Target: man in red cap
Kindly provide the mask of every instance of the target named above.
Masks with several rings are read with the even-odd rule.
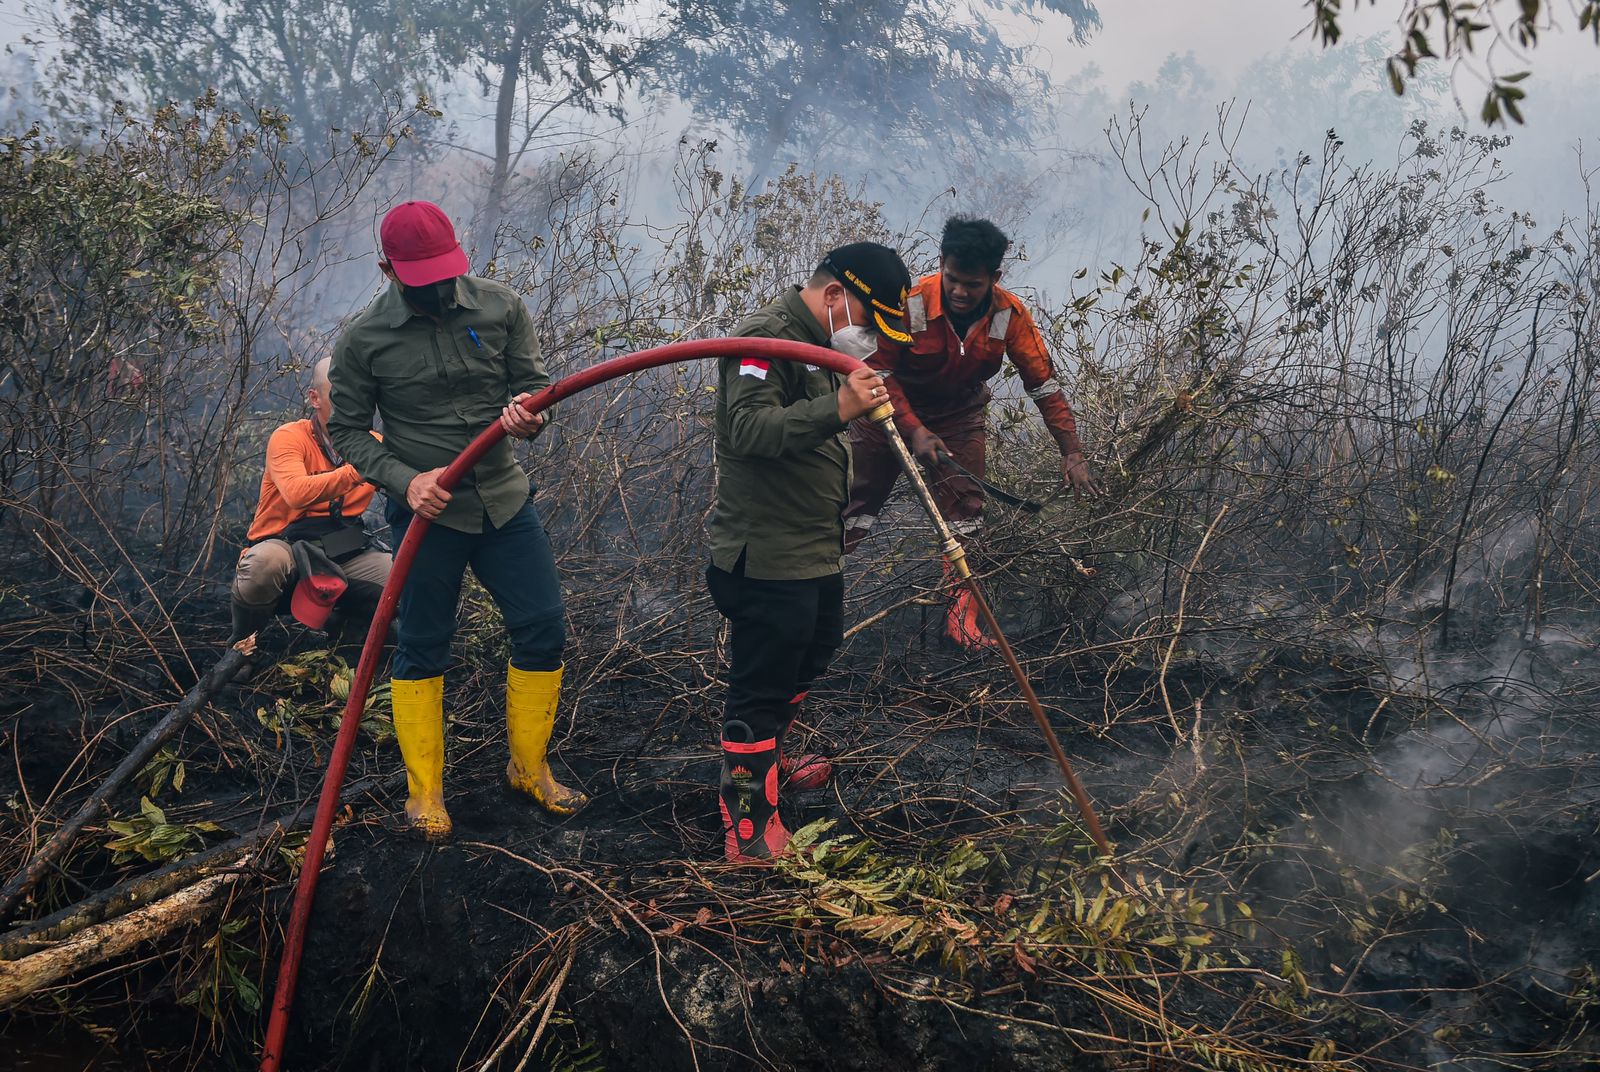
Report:
[[[452,825],[443,801],[444,679],[464,571],[468,565],[499,606],[511,638],[511,657],[507,672],[508,782],[554,815],[571,815],[587,801],[584,795],[555,781],[546,758],[559,698],[565,637],[563,605],[552,550],[532,501],[530,484],[504,439],[449,493],[437,483],[444,469],[491,421],[500,420],[510,437],[530,438],[544,423],[515,403],[549,384],[526,305],[504,284],[467,274],[469,265],[449,218],[431,202],[411,201],[392,208],[381,225],[382,271],[391,284],[345,331],[333,355],[331,434],[334,444],[361,472],[388,492],[387,516],[398,542],[415,514],[431,520],[400,598],[392,681],[394,725],[408,774],[407,815],[414,829],[432,841],[448,837]],[[383,417],[384,439],[371,436],[374,411]]]

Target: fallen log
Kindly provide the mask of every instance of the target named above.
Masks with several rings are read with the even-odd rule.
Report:
[[[142,942],[158,939],[186,925],[202,921],[223,907],[224,896],[239,880],[251,876],[260,851],[275,838],[310,824],[311,812],[308,802],[251,832],[153,872],[132,879],[47,917],[0,935],[0,1009],[124,954]],[[358,780],[345,788],[340,801],[348,801],[367,791],[399,785],[404,776],[402,771],[392,775]]]
[[[187,724],[210,697],[246,663],[253,648],[253,638],[248,638],[229,650],[160,722],[148,732],[67,822],[63,824],[30,861],[0,889],[0,926],[10,921],[21,900],[71,846],[83,829],[100,814],[113,794],[147,763],[152,756]]]
[[[312,812],[307,802],[245,834],[148,873],[136,876],[43,918],[19,926],[0,935],[0,962],[20,960],[88,927],[116,917],[222,872],[239,869],[241,855],[248,861],[273,839],[309,825]],[[404,775],[399,772],[391,776],[366,778],[351,783],[340,797],[347,802],[367,791],[398,785]]]
[[[54,945],[15,961],[0,962],[0,1008],[4,1008],[95,965],[117,957],[141,943],[162,937],[178,928],[200,921],[223,908],[220,895],[239,879],[240,871],[234,870],[212,876],[117,919],[88,927]],[[249,858],[247,852],[234,858],[235,869]]]

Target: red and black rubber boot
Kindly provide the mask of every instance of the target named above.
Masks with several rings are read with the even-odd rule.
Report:
[[[786,706],[777,730],[777,739],[780,751],[780,771],[783,782],[797,790],[813,790],[822,788],[831,780],[833,769],[831,760],[825,755],[818,753],[807,753],[791,755],[784,745],[803,702],[808,694],[808,690],[799,692]]]
[[[776,737],[752,742],[753,734],[744,722],[730,721],[724,724],[722,744],[723,762],[720,786],[720,804],[725,833],[725,854],[728,862],[741,863],[762,861],[785,852],[791,836],[778,816],[779,753]]]

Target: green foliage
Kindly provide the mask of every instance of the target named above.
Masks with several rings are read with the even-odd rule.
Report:
[[[291,732],[307,740],[319,740],[330,730],[338,727],[353,684],[354,670],[342,657],[327,649],[314,649],[279,662],[273,667],[291,693],[276,698],[271,709],[258,707],[256,714],[262,725],[276,733]],[[386,680],[370,686],[363,709],[360,727],[378,742],[394,738],[390,683]],[[271,688],[276,683],[270,680],[266,684]]]
[[[921,146],[957,144],[985,156],[1026,136],[1032,127],[1029,93],[1045,89],[1042,72],[1026,63],[1024,49],[1008,40],[988,14],[1008,10],[1041,20],[1051,15],[1070,19],[1070,38],[1081,43],[1100,21],[1094,4],[1083,0],[1050,0],[1042,3],[983,0],[971,14],[949,0],[877,1],[842,5],[813,0],[784,0],[755,7],[737,0],[681,5],[680,30],[664,44],[663,77],[696,108],[727,123],[752,146],[755,178],[767,177],[780,150],[788,148],[816,156],[843,148],[853,153],[851,172],[883,163],[892,172]]]
[[[500,200],[531,136],[559,108],[622,116],[622,88],[648,78],[652,91],[669,85],[703,115],[728,123],[754,146],[757,176],[766,177],[777,152],[787,147],[825,153],[836,144],[891,146],[894,153],[951,139],[992,153],[997,142],[1017,143],[1033,127],[1047,85],[1022,44],[1004,33],[991,14],[1015,13],[1079,44],[1100,24],[1091,0],[982,0],[975,15],[951,0],[833,4],[812,0],[790,0],[753,7],[743,0],[673,1],[641,18],[636,6],[616,0],[579,0],[509,5],[473,0],[386,0],[365,6],[310,0],[263,5],[234,0],[209,5],[188,0],[69,0],[52,20],[64,48],[53,72],[59,84],[58,107],[76,116],[84,101],[193,99],[214,87],[229,104],[257,103],[281,109],[306,141],[364,124],[395,100],[437,98],[453,80],[465,78],[497,101],[485,248],[500,220]]]
[[[99,130],[70,143],[38,126],[0,138],[0,223],[8,233],[0,263],[0,423],[7,433],[0,454],[0,524],[30,526],[29,545],[44,536],[58,566],[85,579],[105,576],[125,542],[156,547],[169,564],[192,552],[215,553],[219,510],[233,470],[233,431],[254,400],[256,345],[265,325],[319,268],[313,232],[344,210],[406,131],[399,125],[368,137],[371,156],[347,143],[328,144],[315,162],[290,147],[286,116],[268,108],[246,115],[219,107],[216,94],[205,93],[186,106],[164,105],[145,118],[116,105]]]
[[[142,369],[139,377],[155,374],[161,346],[178,348],[214,337],[217,327],[208,309],[226,255],[245,225],[244,216],[222,203],[213,185],[262,134],[239,126],[237,117],[202,109],[190,114],[163,108],[147,124],[119,114],[118,127],[97,152],[59,147],[36,126],[19,135],[0,137],[0,221],[9,235],[1,260],[0,303],[9,313],[0,323],[0,374],[9,374],[23,392],[52,395],[59,403],[116,386],[121,369]]]
[[[630,14],[623,0],[554,0],[537,4],[505,4],[483,0],[424,0],[418,11],[419,24],[431,37],[436,57],[449,69],[463,68],[484,87],[494,85],[497,92],[515,93],[518,79],[524,79],[578,109],[591,112],[602,110],[621,119],[616,91],[652,60],[651,38],[632,42],[624,19]]]
[[[145,783],[145,796],[156,797],[169,783],[175,792],[182,792],[186,778],[186,767],[173,748],[169,746],[161,748],[135,776]]]
[[[7,230],[0,263],[0,426],[7,430],[0,457],[6,523],[26,522],[48,531],[59,565],[74,569],[86,543],[138,539],[177,559],[189,535],[215,536],[201,502],[222,502],[213,489],[228,479],[231,442],[222,434],[249,399],[242,385],[250,369],[252,332],[274,307],[276,284],[257,277],[282,267],[289,276],[305,261],[279,266],[277,252],[258,259],[262,221],[279,189],[287,188],[283,115],[266,109],[250,117],[220,108],[215,94],[203,94],[188,107],[164,106],[144,118],[117,105],[98,134],[69,143],[39,127],[0,137],[0,225]],[[130,526],[121,512],[128,500],[167,504]],[[357,165],[332,185],[345,188],[363,172]],[[81,573],[103,573],[104,559]]]
[[[165,863],[179,859],[203,843],[203,834],[224,832],[217,824],[207,821],[185,824],[170,823],[164,812],[147,797],[142,797],[138,814],[126,819],[109,821],[106,827],[118,836],[107,842],[107,847],[114,852],[113,863],[122,864],[139,857],[150,863]]]
[[[223,1021],[234,1008],[249,1016],[259,1013],[262,1002],[262,992],[250,973],[260,971],[263,965],[260,952],[238,937],[252,921],[242,917],[222,922],[218,930],[203,942],[198,968],[179,997],[179,1003],[193,1008],[206,1019],[215,1023]]]
[[[551,1015],[550,1024],[554,1030],[544,1046],[546,1066],[551,1072],[603,1072],[604,1066],[601,1052],[595,1042],[579,1035],[577,1025],[570,1016],[560,1013]]]
[[[320,142],[330,130],[360,128],[396,97],[424,98],[438,69],[431,51],[431,5],[410,0],[382,0],[374,4],[349,4],[328,0],[294,0],[266,5],[239,2],[197,3],[192,0],[71,0],[56,15],[56,27],[64,46],[54,72],[64,83],[63,108],[75,117],[84,100],[136,99],[158,105],[169,100],[190,100],[214,90],[232,107],[263,106],[280,110],[308,140]]]
[[[896,958],[932,958],[960,978],[976,967],[1080,989],[1112,1015],[1138,1028],[1144,1046],[1204,1068],[1260,1071],[1288,1067],[1276,1051],[1295,1035],[1284,1030],[1284,1016],[1305,1019],[1308,982],[1293,948],[1279,949],[1272,986],[1256,986],[1260,1004],[1243,1000],[1228,1032],[1213,1032],[1187,1023],[1184,988],[1192,983],[1209,990],[1215,980],[1251,967],[1260,955],[1258,927],[1249,904],[1220,894],[1212,900],[1137,873],[1129,881],[1094,853],[1077,822],[1016,830],[982,841],[963,839],[908,854],[854,835],[828,836],[833,822],[819,820],[794,833],[791,853],[776,863],[782,873],[802,886],[797,905],[782,917],[787,922],[871,941]],[[1349,1068],[1326,1038],[1302,1037],[1293,1042],[1313,1068]]]
[[[1210,925],[1227,923],[1226,906],[1192,898],[1185,889],[1165,889],[1160,882],[1135,890],[1118,890],[1110,871],[1093,867],[1026,869],[1007,878],[1006,849],[1026,850],[1021,841],[984,850],[966,839],[926,857],[904,858],[869,840],[848,835],[826,837],[833,821],[824,819],[795,832],[794,853],[779,864],[788,876],[810,887],[804,906],[795,911],[796,922],[825,921],[841,934],[858,934],[887,946],[893,954],[913,957],[936,956],[942,965],[960,972],[996,958],[1012,959],[1033,973],[1038,963],[1066,957],[1088,963],[1097,973],[1116,968],[1136,972],[1152,949],[1170,950],[1179,969],[1204,969],[1212,963]],[[1030,891],[1003,894],[1003,910],[979,910],[976,900],[995,881],[1009,881]],[[1041,843],[1046,849],[1066,847],[1082,837],[1075,823],[1048,830]],[[1247,920],[1242,929],[1253,935],[1255,925]]]

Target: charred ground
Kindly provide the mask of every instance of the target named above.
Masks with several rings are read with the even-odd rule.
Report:
[[[1024,655],[1120,846],[1138,846],[1110,870],[1096,864],[1029,721],[994,665],[939,648],[914,604],[857,636],[803,728],[840,763],[833,787],[794,798],[793,822],[833,824],[791,866],[763,875],[720,866],[714,792],[715,644],[708,607],[695,597],[660,624],[658,651],[573,659],[570,724],[559,754],[594,799],[580,816],[555,825],[506,788],[495,662],[471,657],[494,628],[492,610],[473,599],[464,661],[451,673],[450,845],[426,847],[401,833],[399,760],[376,705],[350,777],[378,783],[349,800],[321,886],[288,1060],[294,1068],[497,1067],[533,1052],[533,1067],[774,1068],[1116,1068],[1141,1051],[1155,1063],[1299,1066],[1454,1059],[1464,1067],[1505,1067],[1534,1052],[1526,1067],[1581,1067],[1590,1060],[1584,971],[1600,944],[1600,907],[1586,880],[1600,863],[1583,766],[1528,754],[1553,740],[1588,750],[1592,684],[1547,644],[1523,649],[1538,693],[1484,676],[1448,712],[1378,688],[1354,661],[1261,649],[1244,674],[1218,653],[1167,666],[1165,690],[1186,721],[1173,734],[1157,667],[1123,667],[1115,695],[1085,682],[1084,663],[1030,641]],[[234,896],[219,918],[245,924],[228,935],[210,918],[158,961],[133,960],[105,980],[28,1003],[9,1030],[30,1043],[65,1012],[131,1067],[250,1064],[254,997],[269,986],[296,842],[290,837],[257,856],[260,883]],[[313,794],[346,671],[306,634],[278,634],[278,668],[218,702],[183,739],[184,789],[157,794],[172,823],[218,822],[213,842]],[[27,786],[57,785],[89,741],[112,755],[157,712],[122,718],[78,710],[50,692],[27,688],[7,730]],[[69,865],[84,890],[117,877],[104,848],[91,843]],[[925,562],[880,582],[900,593],[935,575]]]

